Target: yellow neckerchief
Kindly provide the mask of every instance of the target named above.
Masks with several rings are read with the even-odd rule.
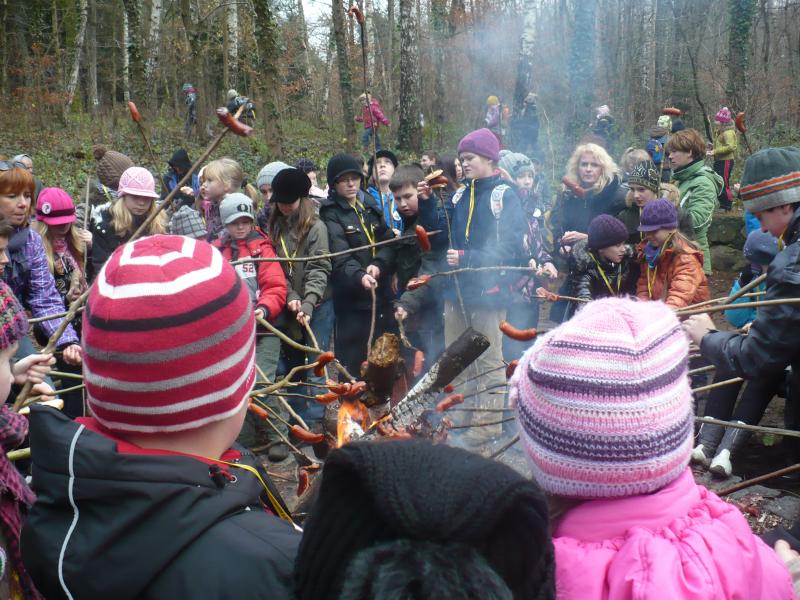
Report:
[[[656,268],[651,268],[648,262],[647,278],[648,288],[648,295],[651,300],[653,299],[653,287],[656,281],[657,277],[658,261],[661,257],[660,252],[658,258],[656,262]],[[672,232],[668,237],[662,245],[660,251],[662,251],[671,240],[675,232]],[[651,270],[653,275],[651,280]]]
[[[395,225],[394,224],[394,215],[397,211],[396,210],[396,203],[392,193],[390,191],[385,197],[388,202],[389,200],[390,212],[390,216],[392,220],[391,226]],[[381,192],[378,186],[377,190],[379,194],[381,202],[381,208],[383,211],[384,201],[384,196],[383,192]],[[389,225],[389,223],[386,224]]]
[[[643,211],[643,207],[639,207],[639,211],[640,221],[641,223],[641,216]],[[644,240],[644,234],[643,232],[639,232],[640,236],[640,241]]]
[[[786,230],[784,228],[784,230],[778,238],[778,248],[779,252],[783,250],[785,246],[784,239],[784,235]]]
[[[299,529],[290,516],[283,508],[274,496],[264,480],[263,479],[257,469],[249,465],[230,462],[218,459],[213,462],[221,463],[234,468],[244,469],[254,475],[261,484],[266,493],[271,505],[281,519],[285,520],[296,528]]]
[[[376,254],[376,250],[374,246],[375,242],[375,237],[373,232],[372,227],[368,230],[360,212],[356,207],[356,204],[363,212],[365,209],[362,203],[356,198],[355,204],[351,205],[353,209],[356,214],[361,225],[362,229],[366,236],[369,242],[369,243],[373,245],[371,249],[372,255],[374,258]]]
[[[287,258],[293,259],[297,256],[298,247],[296,247],[294,252],[290,256],[289,254],[282,234],[279,234],[279,241],[281,245],[284,255]],[[291,277],[293,270],[293,263],[290,259],[288,262],[288,272]]]
[[[469,209],[467,223],[465,233],[465,238],[468,242],[470,234],[471,223],[473,215],[475,203],[475,179],[473,178],[470,183],[470,194]]]
[[[610,283],[602,267],[597,259],[591,252],[587,252],[592,259],[596,265],[599,271],[604,282],[609,290],[610,293],[615,296],[619,293],[621,285],[621,277],[622,271],[621,264],[617,275],[616,288],[616,293]]]

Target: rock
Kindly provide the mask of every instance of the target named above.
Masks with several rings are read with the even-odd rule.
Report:
[[[772,500],[764,506],[764,510],[776,515],[792,523],[795,522],[800,515],[800,498],[792,496],[785,496]]]
[[[738,272],[745,266],[746,262],[741,251],[729,246],[721,245],[711,246],[711,258],[714,272]]]
[[[742,217],[738,215],[727,215],[723,213],[715,213],[708,230],[708,237],[710,245],[723,245],[741,249],[745,243],[744,224]]]
[[[732,500],[739,500],[747,497],[758,496],[766,498],[776,498],[782,494],[780,490],[770,488],[760,485],[756,485],[734,492],[727,497]]]

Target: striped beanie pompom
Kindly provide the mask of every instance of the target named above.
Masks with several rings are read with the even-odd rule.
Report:
[[[121,246],[109,258],[91,289],[83,322],[84,373],[89,405],[96,419],[111,431],[133,433],[154,433],[194,429],[235,415],[246,401],[255,380],[255,324],[249,294],[234,270],[215,248],[203,241],[178,236],[156,235]]]
[[[0,350],[5,350],[22,338],[26,336],[28,332],[28,324],[26,314],[24,310],[15,296],[12,291],[5,282],[0,281]]]
[[[676,479],[687,467],[692,447],[693,427],[693,404],[688,376],[688,341],[673,311],[662,302],[636,302],[630,299],[609,298],[591,302],[573,318],[544,336],[525,353],[509,384],[511,403],[516,409],[525,448],[533,464],[533,476],[546,492],[560,496],[589,499],[631,496],[656,491]]]

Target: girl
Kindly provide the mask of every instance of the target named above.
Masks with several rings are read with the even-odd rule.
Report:
[[[209,162],[202,171],[201,196],[206,203],[206,226],[208,234],[207,240],[210,242],[216,239],[222,231],[224,227],[220,217],[220,203],[225,195],[239,191],[244,180],[244,173],[239,163],[232,159],[227,157]]]
[[[645,205],[661,197],[666,197],[677,207],[679,203],[679,193],[677,187],[669,183],[661,183],[658,178],[658,171],[648,159],[635,165],[629,175],[628,180],[629,191],[626,195],[625,200],[626,208],[616,216],[628,227],[629,236],[628,242],[634,246],[642,242],[643,236],[638,230],[642,211]],[[692,239],[692,229],[690,220],[687,214],[679,209],[679,229],[687,238]]]
[[[754,535],[739,509],[696,483],[688,466],[693,436],[693,399],[687,375],[689,343],[674,312],[660,302],[636,303],[629,299],[607,298],[589,304],[573,318],[543,337],[523,356],[510,381],[510,401],[516,409],[522,438],[537,482],[549,496],[555,556],[557,590],[559,600],[631,600],[640,598],[786,600],[794,597],[790,575],[775,552]]]
[[[232,261],[252,257],[275,257],[273,243],[256,228],[252,200],[243,193],[236,192],[226,195],[219,205],[220,217],[225,229],[220,237],[212,243],[227,261]],[[275,262],[250,262],[236,265],[236,271],[249,290],[256,316],[269,321],[277,319],[285,307],[287,293],[286,280],[279,264]],[[272,443],[268,455],[272,462],[283,461],[288,455],[288,448],[280,442],[275,429],[266,425],[249,412],[238,441],[250,449],[259,443],[259,431]],[[256,363],[269,381],[274,381],[280,353],[280,340],[259,326],[257,330]],[[271,396],[264,402],[285,420],[287,416],[278,401]],[[286,427],[275,423],[284,435],[288,432]]]
[[[289,168],[279,172],[272,181],[272,202],[274,207],[269,216],[269,236],[275,241],[278,255],[286,258],[307,257],[329,253],[328,234],[326,227],[316,214],[314,202],[310,198],[311,180],[302,170]],[[321,349],[328,350],[333,327],[333,311],[328,283],[331,267],[330,259],[322,258],[312,262],[281,262],[288,285],[287,294],[288,321],[286,329],[288,335],[308,345],[306,327],[310,327]],[[323,405],[293,397],[290,401],[298,413],[309,424],[321,421],[324,411]],[[284,344],[282,351],[286,361],[286,373],[292,368],[306,363],[306,354]],[[315,378],[315,382],[324,384],[324,377]],[[302,379],[308,371],[304,372],[295,379]]]
[[[679,208],[689,215],[694,232],[693,239],[703,253],[703,262],[704,270],[707,275],[712,273],[711,257],[707,234],[711,223],[718,196],[723,188],[723,179],[703,163],[706,153],[705,141],[695,129],[684,129],[671,136],[665,147],[673,169],[673,179],[677,182],[681,197]]]
[[[568,281],[570,289],[569,295],[588,301],[605,297],[635,295],[640,269],[634,248],[626,243],[627,230],[620,220],[609,215],[599,215],[593,219],[589,226],[588,239],[577,242],[570,256]],[[581,307],[582,303],[570,302],[566,316],[567,320]]]
[[[70,304],[86,290],[87,278],[84,268],[84,257],[91,244],[91,232],[72,226],[76,219],[74,202],[67,192],[59,188],[44,188],[40,194],[36,206],[36,218],[31,227],[41,235],[49,269],[55,280],[55,287],[62,299],[64,310],[68,309]],[[62,394],[65,403],[63,412],[72,418],[83,416],[83,396],[81,390]],[[41,345],[45,345],[48,338],[38,323],[34,328],[37,339]],[[59,357],[57,365],[59,371],[74,372],[80,373],[80,369],[72,368]],[[81,331],[81,314],[73,319],[72,324],[77,333]]]
[[[336,352],[339,359],[352,375],[359,377],[362,362],[366,359],[372,311],[373,297],[375,304],[375,326],[374,339],[396,327],[391,306],[391,280],[395,265],[395,246],[390,244],[337,257],[333,261],[332,291],[336,321]],[[321,206],[320,217],[327,227],[331,251],[336,252],[394,238],[394,234],[384,221],[381,210],[371,196],[360,191],[364,176],[361,167],[351,155],[342,153],[331,158],[327,166],[327,181],[331,187],[328,198]]]
[[[730,184],[730,176],[734,166],[734,162],[738,147],[736,131],[733,124],[731,111],[726,107],[722,107],[715,116],[715,126],[713,150],[708,153],[714,157],[714,171],[723,179],[723,188],[718,197],[721,208],[726,211],[731,211],[733,195]]]
[[[157,210],[155,199],[159,197],[155,189],[154,177],[144,167],[131,167],[124,172],[119,181],[118,200],[96,207],[92,213],[90,230],[93,241],[91,251],[93,273],[97,274],[115,249],[129,240],[132,235],[147,218]],[[149,226],[146,235],[162,234],[167,232],[167,217],[162,211]]]
[[[638,229],[645,234],[645,241],[641,242],[638,248],[639,254],[642,258],[641,267],[642,272],[637,287],[637,296],[644,300],[661,300],[673,308],[680,308],[710,299],[708,284],[702,267],[703,255],[696,245],[678,231],[678,215],[677,210],[668,199],[661,198],[646,205],[642,212],[641,223]]]

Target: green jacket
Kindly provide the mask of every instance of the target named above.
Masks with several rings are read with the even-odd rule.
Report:
[[[719,161],[734,160],[738,147],[738,142],[736,132],[731,124],[718,129],[715,133],[714,148],[714,159]]]
[[[673,178],[677,184],[680,192],[680,207],[691,219],[694,232],[694,240],[703,252],[703,267],[706,274],[711,274],[711,259],[707,233],[713,217],[713,212],[717,204],[717,198],[723,187],[723,179],[710,168],[705,165],[702,158],[682,168],[674,171]]]

